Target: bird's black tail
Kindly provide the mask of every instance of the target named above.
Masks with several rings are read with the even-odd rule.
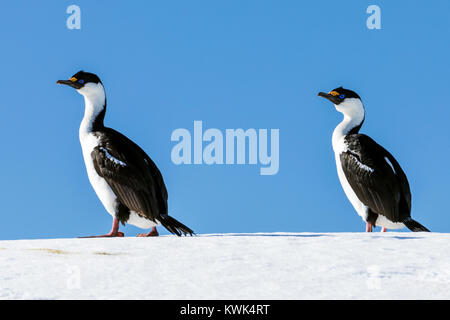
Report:
[[[410,218],[409,218],[404,221],[403,222],[407,228],[414,232],[430,232],[430,230],[429,230],[418,222]]]
[[[172,233],[178,235],[176,236],[188,235],[188,234],[192,236],[194,234],[195,236],[195,233],[189,228],[180,222],[166,214],[160,216],[160,222],[166,229]]]

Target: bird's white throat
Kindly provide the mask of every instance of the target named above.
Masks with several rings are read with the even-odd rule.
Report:
[[[354,98],[348,98],[338,105],[335,105],[336,110],[342,113],[344,117],[342,121],[335,129],[333,133],[332,142],[333,148],[335,153],[339,153],[343,151],[343,139],[351,130],[360,125],[364,121],[365,113],[364,107],[360,99]]]
[[[105,107],[106,105],[106,94],[103,85],[100,83],[87,83],[83,88],[77,90],[80,94],[84,96],[85,104],[85,111],[83,119],[80,126],[80,137],[92,131],[92,125],[96,118]]]
[[[83,156],[90,183],[107,211],[109,212],[113,217],[116,211],[116,196],[108,184],[103,178],[99,176],[94,167],[91,155],[93,149],[99,145],[99,139],[93,132],[93,126],[95,120],[105,107],[106,103],[106,98],[105,91],[101,83],[88,83],[82,88],[77,90],[80,94],[84,96],[85,104],[85,113],[79,129],[79,137],[82,149]]]

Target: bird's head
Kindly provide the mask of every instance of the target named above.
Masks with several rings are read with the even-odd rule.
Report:
[[[358,115],[360,114],[364,115],[364,107],[362,103],[361,99],[358,94],[351,90],[345,89],[340,87],[328,92],[330,93],[319,92],[318,96],[325,98],[332,102],[337,110],[345,115],[350,116]]]
[[[104,95],[104,90],[103,85],[99,77],[95,74],[82,71],[80,71],[75,74],[68,80],[58,80],[57,84],[67,85],[77,90],[81,94],[86,97],[101,95]]]

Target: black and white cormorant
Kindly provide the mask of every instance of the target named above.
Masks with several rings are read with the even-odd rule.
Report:
[[[149,233],[140,234],[137,236],[158,236],[156,226],[160,224],[167,228],[170,232],[179,236],[193,234],[192,230],[168,215],[167,192],[162,176],[156,165],[144,151],[135,143],[120,133],[104,126],[104,119],[106,111],[106,94],[102,83],[98,76],[94,74],[80,71],[68,80],[58,80],[57,84],[64,84],[76,89],[85,99],[85,113],[79,129],[79,137],[89,180],[104,207],[113,217],[113,225],[110,232],[99,237],[112,237],[123,236],[123,232],[119,232],[119,221],[123,224],[128,223],[144,229],[153,228]]]
[[[360,97],[353,91],[339,87],[328,93],[320,92],[318,95],[327,99],[333,103],[336,109],[344,115],[343,121],[335,128],[332,138],[332,144],[335,155],[338,174],[341,183],[346,195],[357,212],[366,223],[366,231],[371,232],[373,226],[380,226],[384,232],[388,229],[398,229],[406,227],[415,232],[429,230],[410,217],[411,206],[411,196],[409,184],[406,176],[396,159],[385,149],[368,136],[358,133],[365,119],[365,110]]]

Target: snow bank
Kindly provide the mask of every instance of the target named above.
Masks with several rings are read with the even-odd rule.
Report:
[[[215,234],[181,238],[166,236],[155,238],[69,239],[0,241],[0,299],[371,299],[450,299],[450,234],[376,233],[325,233],[321,234],[305,233],[273,233],[267,234]]]

